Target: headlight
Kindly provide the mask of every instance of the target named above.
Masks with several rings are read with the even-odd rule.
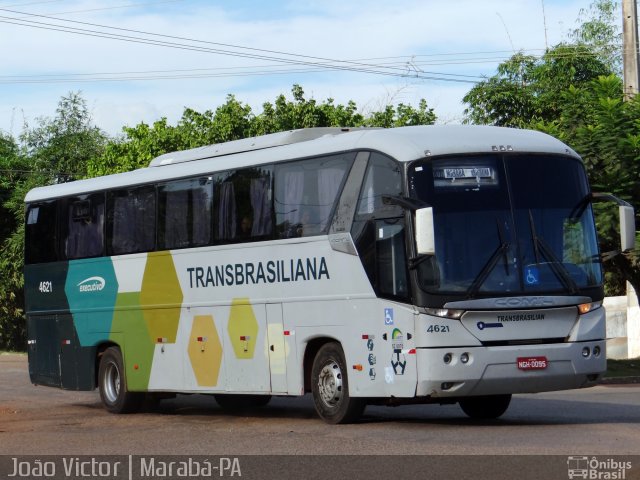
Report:
[[[427,308],[425,312],[429,315],[445,318],[459,320],[466,310],[451,309],[439,308]]]

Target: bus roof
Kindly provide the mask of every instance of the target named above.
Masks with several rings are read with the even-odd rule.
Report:
[[[26,195],[25,203],[92,192],[188,177],[245,167],[284,161],[300,158],[358,150],[372,150],[384,153],[401,162],[407,162],[430,156],[449,154],[462,154],[503,152],[563,154],[580,158],[572,149],[553,137],[536,131],[484,126],[443,125],[439,126],[417,126],[382,129],[319,128],[294,130],[161,155],[152,161],[150,166],[129,172],[35,188]]]

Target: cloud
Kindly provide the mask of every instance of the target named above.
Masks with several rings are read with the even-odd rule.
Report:
[[[452,3],[433,0],[363,1],[285,1],[264,3],[239,0],[231,4],[206,1],[141,3],[139,8],[118,9],[103,1],[65,3],[64,11],[80,11],[60,16],[67,19],[202,41],[196,42],[118,30],[110,32],[133,37],[177,43],[177,49],[94,37],[1,23],[0,41],[9,46],[3,58],[3,75],[31,75],[26,83],[5,83],[0,91],[0,129],[15,132],[16,111],[23,111],[28,118],[53,114],[59,97],[72,90],[81,90],[93,108],[96,123],[113,135],[121,126],[153,121],[164,116],[175,122],[185,106],[200,110],[216,108],[231,92],[258,111],[263,101],[272,101],[279,93],[289,93],[292,83],[299,83],[319,101],[331,97],[341,104],[353,98],[362,109],[372,109],[388,100],[416,103],[424,97],[442,119],[460,119],[463,107],[459,101],[472,85],[468,84],[338,71],[273,75],[255,74],[267,70],[288,68],[261,58],[246,59],[212,52],[192,51],[184,47],[229,50],[266,57],[276,53],[205,43],[212,42],[304,55],[300,57],[279,56],[313,62],[323,61],[309,57],[379,63],[396,61],[399,69],[424,76],[463,75],[492,75],[498,62],[512,54],[512,49],[544,49],[544,25],[540,0],[458,0]],[[545,1],[548,43],[558,43],[572,25],[584,1]],[[118,72],[130,72],[126,77],[155,76],[170,76],[176,73],[209,76],[196,79],[102,82],[91,81]],[[83,74],[61,83],[33,83],[54,74]],[[61,6],[57,2],[32,6],[32,12],[55,13]],[[93,25],[67,24],[89,30],[103,30]],[[210,75],[233,72],[239,76],[215,77]],[[61,24],[49,19],[32,19],[40,22]],[[3,16],[16,16],[2,11]]]

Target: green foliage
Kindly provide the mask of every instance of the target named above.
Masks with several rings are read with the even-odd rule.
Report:
[[[515,55],[499,67],[496,75],[476,85],[463,99],[469,106],[466,111],[467,122],[543,130],[571,145],[583,158],[594,191],[612,193],[640,208],[640,101],[637,97],[625,103],[623,96],[622,81],[615,73],[619,71],[619,63],[611,48],[619,43],[619,30],[613,23],[617,4],[608,0],[596,0],[588,11],[581,11],[581,25],[571,33],[572,44],[563,43],[551,49],[538,59],[520,54]],[[640,256],[639,251],[624,255],[618,255],[605,265],[607,294],[624,294],[624,280],[630,281],[636,290],[640,292]],[[619,250],[618,209],[608,205],[596,205],[596,217],[603,252]]]
[[[16,227],[14,219],[9,210],[5,207],[4,203],[9,199],[17,181],[26,173],[25,171],[29,168],[23,158],[18,155],[18,146],[13,138],[5,135],[0,134],[0,244]]]
[[[30,160],[31,165],[34,170],[48,174],[52,178],[64,181],[85,176],[87,160],[101,155],[107,139],[106,135],[98,128],[92,125],[92,120],[85,100],[80,93],[72,92],[61,98],[56,111],[56,115],[53,119],[45,118],[38,119],[35,127],[31,128],[26,124],[20,139],[25,154]]]
[[[619,47],[622,43],[622,35],[620,31],[618,14],[620,10],[620,3],[609,0],[595,0],[588,9],[581,9],[578,21],[579,26],[571,32],[570,37],[574,43],[586,45],[609,67],[611,71],[619,75],[622,73],[622,60],[621,51]]]
[[[25,127],[18,144],[12,137],[0,136],[0,279],[0,348],[24,349],[26,345],[23,290],[24,196],[32,188],[54,182],[84,176],[90,159],[102,155],[107,136],[92,124],[86,101],[77,93],[71,93],[60,100],[55,117],[38,119],[35,128]]]
[[[554,121],[562,107],[561,103],[564,92],[571,88],[580,87],[603,75],[609,75],[612,71],[584,45],[561,44],[548,51],[539,59],[520,53],[516,54],[499,66],[496,75],[475,85],[462,100],[470,106],[465,110],[466,122],[469,123],[524,128],[536,122]]]
[[[122,137],[107,144],[103,155],[91,159],[87,171],[88,177],[122,172],[147,166],[154,157],[169,152],[182,150],[255,136],[302,128],[320,127],[391,127],[410,125],[433,124],[437,117],[425,100],[421,100],[417,108],[402,103],[395,107],[390,105],[380,112],[374,112],[366,117],[358,113],[356,104],[350,100],[346,105],[336,104],[331,98],[322,102],[306,98],[302,87],[296,84],[292,88],[292,100],[280,94],[273,103],[265,102],[261,114],[255,115],[250,107],[237,100],[235,96],[229,95],[224,103],[213,111],[209,110],[201,113],[186,107],[181,118],[175,126],[169,125],[165,117],[150,126],[142,123],[132,128],[124,128]]]
[[[184,143],[175,127],[168,125],[166,118],[162,118],[154,123],[152,127],[142,122],[134,127],[123,127],[125,137],[107,143],[101,156],[91,158],[87,166],[87,176],[91,177],[123,172],[147,166],[152,158],[167,152],[184,149]]]
[[[291,100],[280,94],[273,103],[264,103],[262,113],[256,116],[248,106],[229,94],[225,103],[212,110],[200,112],[187,108],[176,125],[170,125],[165,117],[149,125],[141,123],[134,127],[124,127],[122,136],[111,140],[93,124],[86,102],[80,93],[71,93],[61,98],[54,118],[37,119],[34,127],[25,126],[18,143],[11,137],[0,134],[0,276],[3,280],[0,284],[0,348],[24,349],[26,345],[23,290],[24,198],[29,190],[37,186],[80,178],[123,172],[147,166],[152,159],[165,153],[298,128],[326,126],[395,126],[434,123],[435,115],[423,99],[417,109],[409,105],[390,106],[367,117],[358,113],[356,104],[350,100],[346,105],[336,105],[332,98],[322,102],[306,98],[302,87],[293,85]]]
[[[430,125],[435,123],[436,116],[433,110],[427,106],[426,100],[422,99],[419,104],[418,110],[411,106],[400,103],[395,109],[392,105],[387,105],[383,111],[375,112],[367,119],[362,123],[366,126],[371,127],[380,127],[389,128],[405,126],[424,125]]]
[[[22,314],[22,264],[21,219],[23,208],[22,199],[17,191],[22,184],[29,175],[30,166],[24,157],[20,155],[18,145],[12,137],[5,135],[0,135],[0,277],[2,281],[0,285],[0,348],[7,348],[15,350],[24,348],[24,320]]]
[[[531,78],[537,64],[535,57],[518,53],[505,62],[499,65],[497,74],[473,87],[462,100],[470,106],[464,112],[466,118],[464,122],[483,125],[487,124],[499,126],[522,127],[528,119],[535,118],[537,110],[537,102],[535,92],[531,86],[533,79]]]
[[[627,101],[623,101],[623,88],[621,79],[614,75],[600,77],[582,88],[571,88],[562,95],[562,106],[557,119],[548,124],[540,123],[537,127],[555,135],[573,147],[583,158],[594,191],[610,193],[629,202],[637,208],[640,204],[640,113],[640,96]],[[626,280],[630,281],[636,290],[640,292],[640,250],[613,258],[607,265],[607,294],[624,294]],[[596,204],[596,218],[603,252],[619,250],[618,212],[614,204]]]
[[[41,185],[44,178],[35,175],[26,177],[17,183],[11,197],[3,204],[17,225],[14,231],[2,240],[2,250],[0,254],[0,277],[2,281],[0,285],[0,349],[24,350],[26,346],[26,326],[23,307],[24,303],[24,296],[23,292],[24,282],[22,271],[24,262],[23,248],[24,242],[24,223],[23,219],[24,211],[23,199],[27,192],[33,187]]]

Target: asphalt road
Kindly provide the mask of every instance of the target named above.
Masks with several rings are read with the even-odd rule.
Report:
[[[334,426],[325,424],[315,416],[311,397],[293,398],[275,398],[269,406],[247,414],[231,414],[222,410],[211,397],[199,395],[185,396],[163,401],[157,411],[128,415],[112,415],[101,408],[98,392],[72,392],[30,385],[25,355],[0,354],[0,455],[162,455],[169,454],[200,455],[348,455],[393,455],[404,454],[427,455],[640,455],[640,385],[607,385],[584,390],[515,396],[510,408],[502,418],[488,422],[471,422],[457,406],[422,405],[395,407],[368,407],[358,424]]]

